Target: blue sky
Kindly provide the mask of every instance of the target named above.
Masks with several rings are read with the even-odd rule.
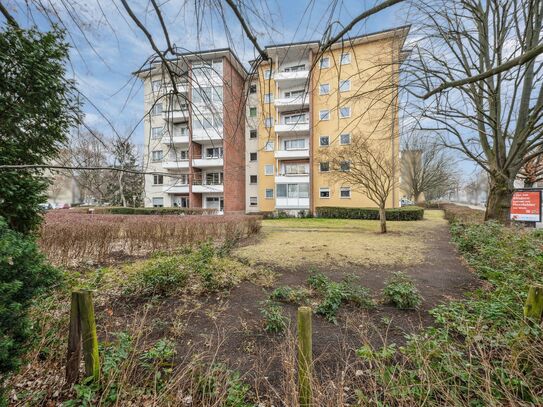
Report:
[[[143,143],[143,128],[138,124],[143,114],[143,95],[140,81],[130,74],[141,67],[152,53],[152,49],[147,39],[129,17],[119,0],[70,0],[78,5],[68,11],[64,6],[67,2],[59,0],[46,0],[57,11],[70,32],[68,39],[73,45],[69,70],[69,75],[75,77],[79,90],[90,100],[85,102],[86,124],[107,134],[113,134],[115,130],[123,135],[135,129],[133,139],[137,144]],[[341,0],[334,2],[323,0],[255,0],[249,2],[263,19],[258,18],[254,12],[248,18],[262,45],[318,39],[322,37],[331,14],[335,32],[361,12],[379,2],[375,0]],[[232,47],[244,63],[255,57],[254,47],[246,38],[233,14],[224,1],[228,32],[215,13],[194,9],[194,1],[172,0],[160,2],[172,43],[192,51],[213,48]],[[405,12],[395,6],[357,25],[350,35],[358,35],[406,24]],[[165,47],[164,36],[152,7],[148,1],[133,0],[129,2],[137,15],[149,30],[160,48]],[[35,23],[42,29],[48,29],[49,23],[42,14],[34,10],[28,11],[21,0],[8,0],[7,5],[18,21],[27,26]],[[79,28],[70,16],[80,15]],[[203,15],[200,26],[196,21],[195,15]],[[332,3],[337,4],[332,12]]]

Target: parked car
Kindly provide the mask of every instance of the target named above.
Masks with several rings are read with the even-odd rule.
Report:
[[[49,202],[45,202],[47,203],[42,203],[38,204],[38,208],[43,212],[45,212],[54,208],[53,207]]]
[[[400,202],[400,206],[402,207],[407,206],[412,206],[416,204],[412,201],[406,198],[401,198]]]

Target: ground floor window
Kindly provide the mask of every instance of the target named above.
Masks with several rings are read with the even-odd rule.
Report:
[[[205,200],[206,204],[206,208],[211,209],[216,209],[222,211],[224,210],[224,199],[221,197],[206,197]]]
[[[342,187],[340,190],[340,197],[343,198],[351,198],[351,188],[349,187]]]
[[[184,208],[188,208],[189,206],[189,197],[187,196],[173,196],[172,203],[174,208],[175,207]]]
[[[250,206],[256,206],[258,205],[258,201],[257,197],[251,197],[250,196],[249,201]]]
[[[156,197],[152,198],[152,203],[153,207],[163,207],[164,205],[164,198],[162,197]]]
[[[330,189],[328,188],[320,188],[320,198],[330,198]]]

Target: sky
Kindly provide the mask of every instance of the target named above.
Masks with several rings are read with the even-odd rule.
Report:
[[[108,134],[134,132],[133,140],[138,144],[143,144],[143,129],[139,123],[143,115],[143,99],[142,82],[131,74],[144,65],[147,59],[153,52],[149,42],[142,32],[130,18],[119,0],[45,0],[50,15],[60,15],[70,34],[67,39],[72,45],[68,74],[76,80],[78,88],[83,95],[85,118],[86,125]],[[335,2],[324,0],[252,0],[247,2],[252,8],[249,12],[249,21],[261,45],[321,39],[331,13],[335,22],[333,29],[334,33],[360,13],[376,4],[377,0],[339,0]],[[231,47],[245,65],[256,56],[254,48],[243,32],[233,13],[223,0],[227,31],[215,13],[195,8],[193,0],[163,0],[159,2],[171,40],[177,46],[192,51],[216,48]],[[359,24],[350,33],[356,35],[382,30],[405,24],[405,17],[401,18],[399,7],[393,7]],[[130,0],[129,4],[151,33],[159,48],[164,49],[166,42],[155,12],[147,0]],[[8,0],[7,7],[23,26],[37,25],[42,30],[48,29],[50,23],[39,10],[27,8],[24,0]],[[76,25],[73,16],[78,16]]]

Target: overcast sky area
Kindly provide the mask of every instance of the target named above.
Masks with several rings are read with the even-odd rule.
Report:
[[[148,40],[142,32],[129,17],[119,0],[70,0],[75,9],[66,9],[67,0],[48,0],[42,2],[48,6],[51,15],[58,13],[70,33],[67,39],[72,45],[69,73],[77,82],[79,91],[89,100],[84,100],[85,121],[88,126],[109,135],[114,135],[113,126],[119,134],[126,135],[133,130],[133,141],[140,146],[143,142],[143,129],[141,122],[144,113],[142,83],[131,74],[145,65],[146,60],[153,52]],[[329,22],[334,22],[332,30],[336,33],[357,15],[379,2],[375,0],[341,0],[334,2],[327,0],[252,0],[253,9],[248,21],[258,38],[259,43],[263,45],[322,39]],[[167,0],[159,2],[171,40],[177,47],[192,51],[231,47],[246,66],[256,55],[254,48],[243,32],[235,17],[224,1],[224,23],[217,13],[204,9],[195,9],[193,0]],[[408,24],[410,10],[398,5],[390,8],[360,23],[350,32],[350,36],[360,35]],[[160,24],[149,0],[130,0],[130,4],[137,16],[151,33],[158,46],[163,50],[166,44]],[[15,14],[18,21],[29,26],[33,24],[44,30],[51,26],[43,14],[27,8],[24,0],[8,0],[7,7]],[[473,171],[472,167],[464,162],[463,166],[466,178]],[[80,16],[76,24],[73,17]]]

